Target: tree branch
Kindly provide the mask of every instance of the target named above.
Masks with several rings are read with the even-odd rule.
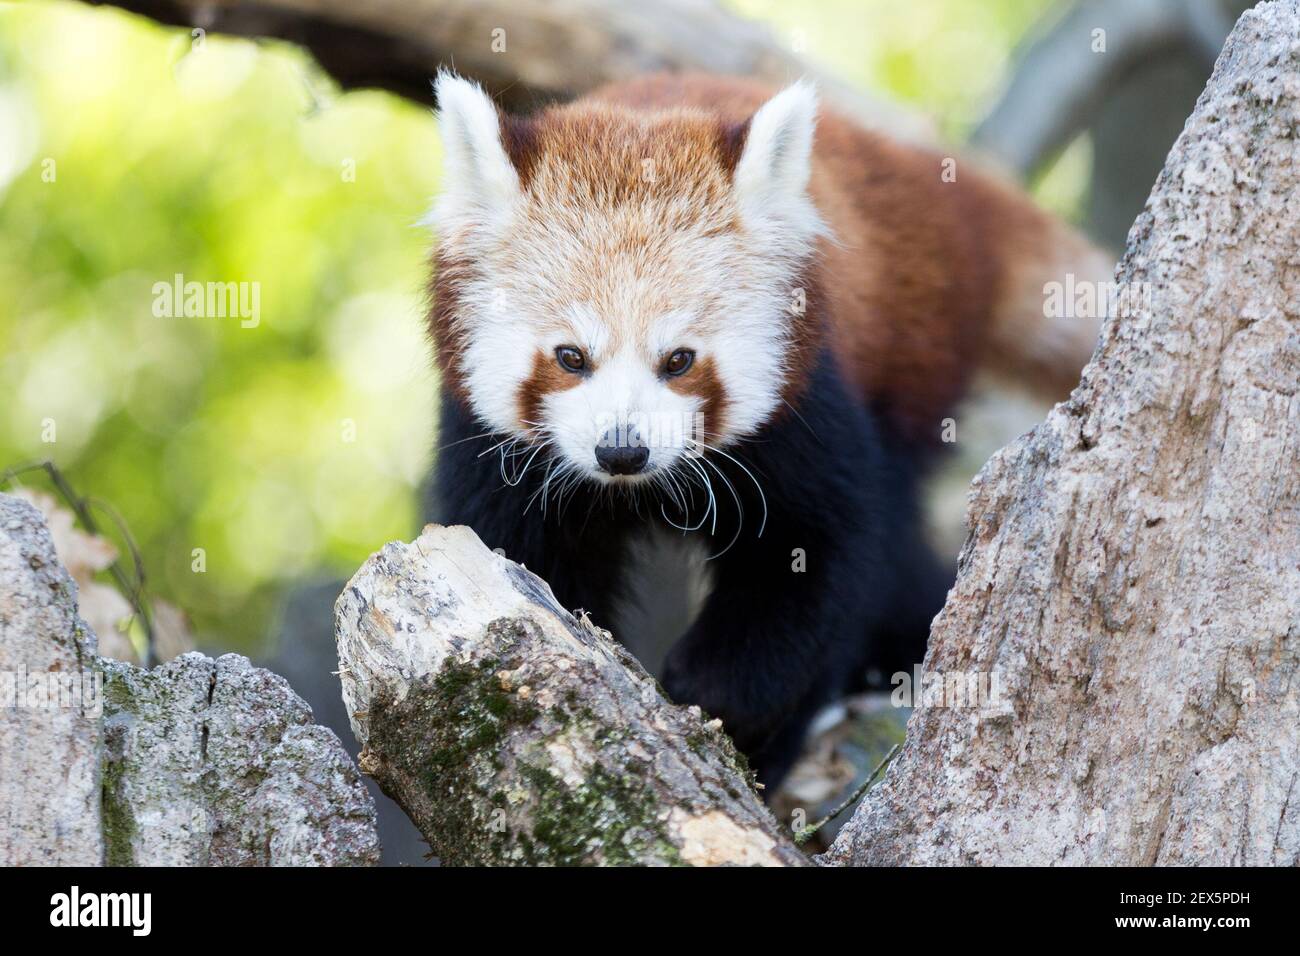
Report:
[[[1007,89],[972,136],[972,143],[1023,177],[1029,177],[1088,126],[1098,108],[1138,63],[1154,59],[1173,48],[1184,47],[1204,54],[1207,68],[1218,52],[1242,3],[1234,0],[1082,0],[1025,48]]]
[[[754,76],[782,84],[804,75],[816,79],[830,100],[863,122],[923,143],[934,139],[934,124],[893,104],[862,93],[806,63],[759,24],[734,14],[713,0],[403,0],[137,0],[87,0],[139,13],[164,23],[242,36],[277,38],[304,46],[344,88],[379,87],[426,105],[433,103],[430,81],[441,65],[481,82],[505,109],[523,113],[547,101],[567,99],[609,82],[651,71],[702,71]]]
[[[362,567],[339,597],[335,615],[343,693],[354,732],[363,746],[361,765],[405,810],[443,861],[455,864],[579,864],[800,865],[808,862],[758,799],[741,760],[717,721],[707,722],[698,709],[672,706],[637,662],[604,632],[562,609],[540,578],[488,550],[468,528],[430,525],[413,544],[389,544]]]

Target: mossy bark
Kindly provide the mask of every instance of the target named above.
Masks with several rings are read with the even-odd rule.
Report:
[[[718,723],[694,708],[672,706],[639,664],[605,632],[559,607],[543,581],[487,549],[469,529],[431,526],[411,545],[389,544],[358,572],[339,599],[335,612],[344,694],[362,750],[361,766],[406,810],[441,859],[452,864],[533,865],[798,865],[808,862],[755,794],[747,768]]]
[[[335,733],[312,722],[310,709],[281,678],[234,654],[214,660],[192,652],[151,670],[96,656],[96,637],[78,614],[76,585],[59,562],[51,535],[40,511],[14,497],[0,493],[0,818],[0,865],[355,865],[379,862],[373,801]]]

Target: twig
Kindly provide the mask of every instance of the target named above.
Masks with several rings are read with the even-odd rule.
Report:
[[[794,839],[797,844],[803,844],[815,833],[849,807],[864,794],[885,767],[894,757],[900,749],[901,745],[895,744],[881,760],[867,778],[843,801],[824,817],[812,824],[804,826],[795,832]]]
[[[144,594],[145,578],[143,559],[123,519],[105,503],[80,497],[68,480],[50,459],[7,468],[0,477],[0,483],[8,484],[22,474],[35,471],[44,471],[60,495],[72,510],[87,532],[102,537],[102,532],[92,516],[91,505],[101,508],[116,525],[134,564],[136,579],[134,585],[129,579],[119,557],[108,568],[123,595],[131,605],[145,632],[146,643],[144,665],[151,668],[156,662],[155,634],[151,607]]]

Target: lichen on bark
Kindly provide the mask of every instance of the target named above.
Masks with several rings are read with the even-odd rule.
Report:
[[[441,859],[454,863],[557,865],[804,864],[806,860],[757,798],[742,760],[718,724],[695,708],[676,707],[664,699],[658,685],[606,632],[560,608],[543,581],[486,549],[470,529],[429,526],[414,544],[389,544],[355,575],[335,606],[341,675],[357,738],[364,743],[361,765],[407,811]]]
[[[311,721],[311,710],[278,675],[253,666],[247,659],[230,653],[214,660],[191,652],[149,671],[117,660],[104,662],[106,681],[103,813],[107,862],[122,865],[372,865],[379,861],[372,800],[335,734]]]

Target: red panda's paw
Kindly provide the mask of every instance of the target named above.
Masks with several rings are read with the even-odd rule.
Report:
[[[715,660],[715,655],[707,654],[687,640],[681,640],[669,653],[665,661],[661,683],[673,702],[680,705],[697,705],[710,718],[721,719],[724,730],[741,751],[750,754],[764,742],[781,713],[767,701],[753,702],[744,700],[739,692],[745,682],[734,679],[741,663]]]

